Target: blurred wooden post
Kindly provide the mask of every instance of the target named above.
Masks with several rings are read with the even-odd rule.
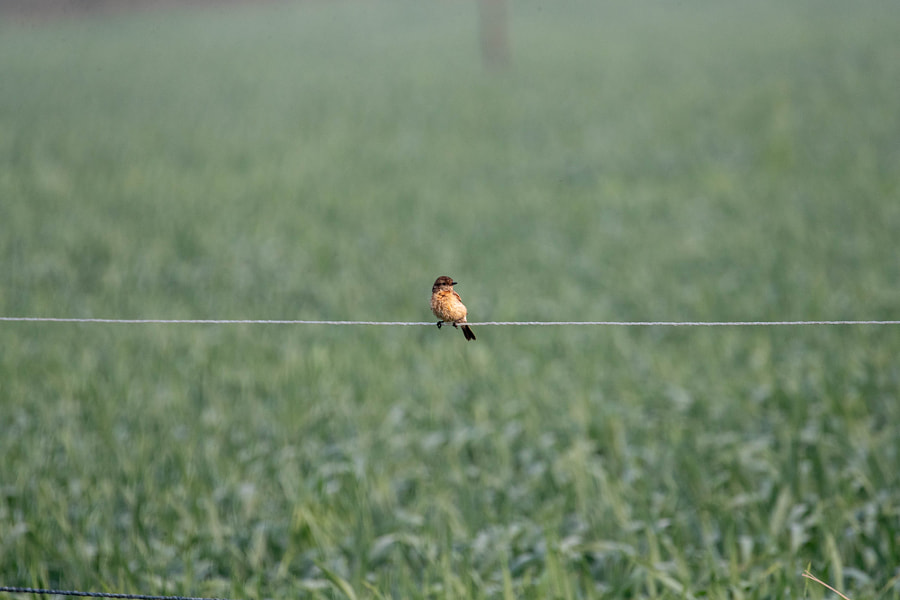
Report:
[[[488,68],[497,69],[506,67],[510,61],[510,55],[508,29],[508,17],[507,0],[478,0],[480,17],[480,35],[483,60]]]

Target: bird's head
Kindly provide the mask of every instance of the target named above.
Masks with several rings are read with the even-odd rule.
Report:
[[[452,289],[453,286],[459,284],[450,277],[446,276],[440,276],[435,280],[432,292],[436,291]]]

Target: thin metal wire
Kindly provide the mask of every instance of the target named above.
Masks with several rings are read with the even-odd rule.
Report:
[[[227,600],[222,598],[213,598],[182,596],[162,596],[138,594],[108,593],[34,588],[24,587],[16,587],[0,586],[0,592],[15,593],[41,594],[50,595],[106,598],[136,600]]]
[[[580,325],[609,326],[657,326],[680,327],[710,327],[733,326],[790,326],[813,325],[900,325],[900,320],[806,320],[802,321],[641,321],[631,322],[609,321],[541,321],[492,322],[468,323],[472,325],[484,326],[489,325],[520,325],[549,326]]]
[[[467,323],[473,326],[615,326],[638,327],[660,326],[671,327],[776,326],[840,326],[863,325],[900,325],[900,320],[800,320],[798,321],[492,321]],[[84,323],[127,324],[178,324],[271,325],[348,325],[391,326],[434,326],[435,322],[322,320],[274,320],[252,319],[127,319],[93,318],[27,317],[0,317],[0,322]]]
[[[311,320],[274,320],[252,319],[122,319],[100,318],[69,318],[47,317],[0,317],[0,321],[13,322],[46,322],[69,323],[96,323],[119,324],[223,324],[230,325],[239,324],[262,325],[353,325],[412,326],[435,325],[435,321],[427,322],[370,321]]]

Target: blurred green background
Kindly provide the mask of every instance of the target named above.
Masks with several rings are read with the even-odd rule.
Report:
[[[486,69],[479,54],[477,6],[471,2],[380,1],[253,4],[94,14],[74,19],[0,20],[0,316],[144,318],[432,320],[427,297],[438,274],[455,277],[472,320],[759,320],[900,318],[900,24],[893,1],[621,3],[523,0],[509,5],[510,66]],[[429,327],[91,325],[6,323],[0,330],[0,585],[235,598],[352,597],[455,598],[727,598],[824,597],[824,589],[799,577],[806,567],[854,598],[900,598],[900,327],[756,328],[475,327],[478,342],[466,343],[459,331]]]

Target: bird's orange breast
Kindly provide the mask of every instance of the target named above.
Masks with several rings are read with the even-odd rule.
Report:
[[[434,314],[441,320],[451,322],[459,322],[466,318],[467,311],[465,306],[460,300],[458,295],[453,291],[440,291],[433,294],[431,300],[431,307]]]

